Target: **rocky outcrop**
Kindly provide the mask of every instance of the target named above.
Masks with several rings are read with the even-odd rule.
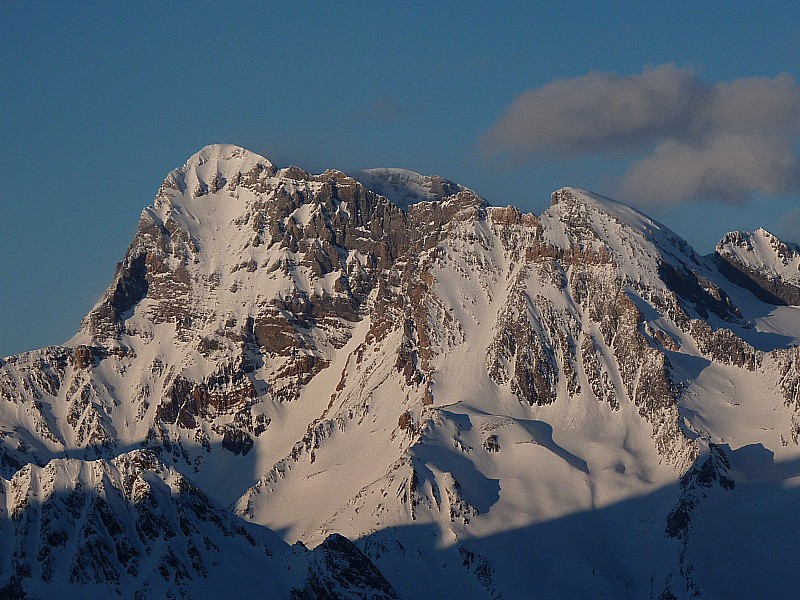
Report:
[[[690,331],[700,350],[704,353],[711,356],[714,360],[723,364],[734,365],[740,368],[744,368],[750,371],[755,371],[762,363],[762,353],[757,351],[729,329],[723,328],[714,330],[707,323],[697,320],[691,320]]]
[[[523,291],[519,289],[512,293],[508,305],[502,309],[497,332],[487,352],[487,367],[491,380],[500,385],[510,383],[511,389],[518,398],[532,406],[553,403],[556,399],[559,370],[552,342],[547,336],[539,320],[532,313],[535,302]]]

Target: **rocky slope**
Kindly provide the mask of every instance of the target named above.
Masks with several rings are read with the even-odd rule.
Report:
[[[294,550],[298,574],[281,578],[283,594],[322,598],[326,589],[369,591],[379,597],[519,597],[536,588],[542,596],[716,597],[720,575],[701,550],[721,527],[704,510],[735,516],[749,528],[767,528],[773,513],[793,511],[790,494],[777,495],[765,513],[743,515],[740,502],[795,479],[800,427],[800,309],[791,293],[794,249],[729,233],[714,257],[699,257],[682,238],[633,209],[582,190],[563,188],[541,216],[493,206],[461,185],[396,169],[375,169],[350,177],[336,170],[314,175],[293,167],[278,169],[265,159],[236,146],[209,146],[167,176],[106,292],[68,344],[10,357],[0,363],[0,468],[7,481],[47,469],[118,472],[132,452],[154,463],[152,476],[183,481],[214,507],[215,527],[230,527],[232,544],[217,543],[219,555],[255,555],[240,517],[318,549],[309,555]],[[186,559],[198,542],[187,533],[146,553],[147,542],[131,536],[131,545],[170,570],[169,552]],[[764,556],[745,552],[739,590],[766,590]],[[148,577],[126,574],[125,565],[110,559],[121,589],[157,589]],[[29,576],[13,577],[11,566],[2,572],[10,584],[37,591],[41,568],[29,559]],[[109,504],[115,517],[133,523],[132,502]],[[44,540],[41,527],[12,536],[22,545]],[[179,515],[182,493],[171,493],[158,506]],[[173,578],[158,580],[159,589],[196,595]],[[197,581],[218,576],[212,568],[203,575],[184,560],[183,567]],[[75,564],[75,550],[59,549],[59,564]],[[289,552],[273,538],[270,561]]]

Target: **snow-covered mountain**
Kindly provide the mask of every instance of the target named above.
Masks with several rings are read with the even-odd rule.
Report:
[[[166,177],[106,292],[69,343],[0,360],[0,460],[6,504],[2,584],[35,597],[46,595],[50,581],[79,595],[91,585],[140,597],[174,594],[208,595],[235,575],[243,591],[268,587],[279,597],[458,597],[590,597],[673,598],[796,595],[800,588],[789,575],[799,523],[794,491],[800,472],[800,309],[796,249],[763,232],[727,235],[712,257],[699,257],[681,237],[631,208],[583,190],[562,188],[541,216],[494,206],[459,184],[398,169],[375,169],[350,176],[331,170],[315,176],[295,167],[278,169],[266,159],[234,145],[207,146]],[[143,514],[158,525],[159,536],[142,533]],[[114,546],[118,538],[137,551],[135,560]]]

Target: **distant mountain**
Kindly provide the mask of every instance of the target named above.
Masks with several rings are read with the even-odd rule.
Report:
[[[354,173],[351,175],[368,190],[385,197],[397,206],[407,210],[410,205],[423,201],[431,201],[440,200],[466,190],[463,186],[437,176],[427,176],[408,170],[396,168],[373,168]]]
[[[0,360],[0,485],[4,500],[0,596],[109,595],[137,598],[271,592],[272,597],[483,598],[550,597],[712,598],[797,596],[792,560],[800,526],[795,492],[800,466],[800,254],[767,232],[728,234],[712,256],[700,256],[678,235],[630,207],[580,189],[562,188],[541,216],[493,205],[460,184],[399,169],[372,169],[350,176],[332,169],[316,176],[296,167],[278,169],[266,159],[234,145],[206,147],[166,177],[106,291],[69,343]]]
[[[715,256],[719,269],[733,281],[738,283],[766,302],[775,304],[800,305],[800,250],[795,245],[783,242],[775,236],[763,229],[757,229],[754,233],[742,232],[734,232],[727,234],[717,247]]]

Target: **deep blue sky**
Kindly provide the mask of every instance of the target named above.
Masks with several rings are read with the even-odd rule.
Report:
[[[257,3],[28,3],[0,0],[0,157],[0,356],[67,340],[104,289],[133,234],[141,210],[150,203],[165,174],[207,143],[230,142],[258,151],[280,166],[294,163],[313,171],[394,165],[446,177],[469,186],[495,204],[510,204],[539,212],[548,205],[550,192],[563,185],[581,186],[613,196],[634,156],[626,149],[601,147],[589,154],[548,154],[547,148],[519,159],[488,153],[480,141],[520,95],[563,79],[583,80],[590,71],[636,77],[647,67],[669,64],[709,86],[750,77],[774,78],[780,74],[800,75],[800,8],[796,2],[750,3],[641,3],[604,3],[603,7],[564,2],[520,3],[419,2]],[[764,227],[792,237],[800,206],[795,186],[759,192],[735,202],[697,198],[664,207],[650,202],[645,211],[675,229],[705,254],[728,229]],[[662,138],[637,138],[640,153],[654,149]]]

